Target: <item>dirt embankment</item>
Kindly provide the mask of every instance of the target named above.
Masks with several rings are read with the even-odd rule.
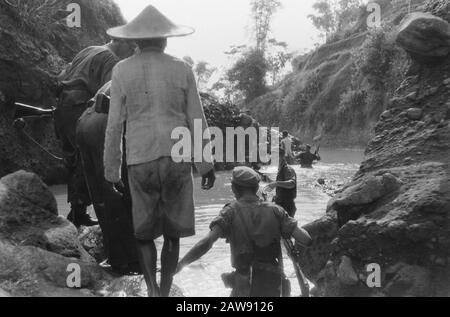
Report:
[[[56,103],[55,93],[57,85],[56,77],[77,52],[90,45],[101,45],[109,42],[105,30],[110,27],[123,24],[124,20],[118,7],[111,0],[83,0],[75,1],[81,6],[81,28],[68,28],[63,12],[72,1],[67,0],[57,1],[48,0],[10,1],[0,0],[0,143],[0,176],[23,169],[35,172],[49,183],[63,182],[65,173],[64,168],[30,143],[18,133],[12,126],[13,109],[12,104],[16,101],[46,108],[54,107]],[[60,151],[54,132],[52,119],[30,121],[28,131],[39,142],[58,155]]]
[[[293,62],[294,71],[269,93],[253,101],[248,107],[257,120],[265,125],[278,126],[291,132],[305,142],[311,142],[317,135],[322,135],[324,145],[335,147],[365,147],[374,135],[373,129],[389,102],[408,67],[406,55],[400,50],[396,50],[393,41],[393,29],[399,25],[408,12],[408,4],[404,1],[381,0],[376,2],[381,5],[382,28],[375,31],[367,29],[368,13],[365,8],[361,9],[359,20],[349,32],[340,40],[323,45],[306,55],[295,58]],[[440,1],[413,0],[413,10],[430,11],[429,3]]]

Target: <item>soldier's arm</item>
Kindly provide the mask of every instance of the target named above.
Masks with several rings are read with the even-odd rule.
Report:
[[[126,119],[125,112],[125,104],[126,98],[123,93],[123,90],[121,86],[117,68],[115,68],[113,72],[113,77],[111,87],[111,97],[110,108],[107,127],[106,131],[104,159],[105,173],[105,179],[112,183],[119,183],[121,179],[122,154],[124,123]]]
[[[223,234],[223,232],[220,226],[216,225],[212,229],[207,236],[194,246],[180,262],[177,269],[177,273],[184,269],[185,267],[198,260],[210,251],[213,246]]]
[[[100,80],[100,85],[102,86],[108,82],[111,81],[114,67],[119,61],[119,59],[110,52],[109,51],[99,55],[99,58],[102,66],[97,68],[100,72],[99,76]]]
[[[277,188],[290,189],[294,189],[296,185],[297,184],[296,179],[295,171],[288,169],[290,170],[287,170],[284,176],[286,177],[283,177],[287,180],[283,181],[277,181],[270,184],[269,183],[269,188],[273,188],[271,189]]]
[[[289,180],[287,181],[280,181],[273,183],[273,186],[276,187],[286,189],[291,189],[295,188],[296,182],[295,184],[295,180]]]

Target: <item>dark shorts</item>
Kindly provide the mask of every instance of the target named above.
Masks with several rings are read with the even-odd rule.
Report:
[[[147,241],[156,239],[162,236],[173,238],[182,238],[195,235],[195,220],[194,209],[193,188],[192,163],[176,163],[170,158],[165,157],[148,163],[133,166],[129,166],[129,181],[133,207],[133,223],[136,239],[143,241]]]

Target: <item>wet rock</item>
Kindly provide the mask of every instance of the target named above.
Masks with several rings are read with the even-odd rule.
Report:
[[[352,264],[352,260],[348,257],[347,256],[343,256],[337,272],[337,276],[340,282],[345,285],[354,285],[358,284],[359,280],[357,274],[353,268]]]
[[[28,296],[51,297],[57,296],[70,297],[85,297],[87,294],[79,289],[72,289],[68,287],[67,282],[69,265],[79,265],[81,276],[81,289],[89,288],[96,293],[102,288],[104,283],[108,283],[113,278],[105,273],[97,264],[84,262],[70,258],[35,247],[29,246],[15,246],[11,244],[0,240],[0,284],[4,287],[10,287],[5,290],[15,296]]]
[[[414,56],[423,57],[446,57],[450,52],[450,25],[447,21],[428,13],[420,13],[416,12],[409,15],[404,21],[397,32],[396,41],[401,47]]]
[[[407,110],[407,115],[410,120],[415,120],[417,121],[421,119],[423,115],[423,110],[419,108],[411,108]]]
[[[361,180],[354,182],[344,189],[342,193],[337,194],[335,198],[330,201],[328,208],[328,210],[336,210],[340,211],[349,208],[363,208],[367,205],[375,202],[385,196],[394,193],[399,189],[402,184],[401,181],[391,174],[387,173],[381,176],[370,176]]]
[[[56,201],[49,189],[40,179],[36,174],[20,171],[0,179],[0,238],[11,243],[37,247],[67,257],[71,257],[94,263],[94,260],[82,247],[77,238],[78,232],[76,228],[64,218],[58,216]]]
[[[317,183],[320,185],[325,185],[326,183],[325,179],[321,178],[317,180]]]
[[[398,296],[421,297],[426,297],[431,296],[433,287],[432,282],[431,272],[423,267],[412,265],[408,265],[404,263],[400,263],[388,268],[385,273],[387,277],[385,292],[390,296],[394,297]]]

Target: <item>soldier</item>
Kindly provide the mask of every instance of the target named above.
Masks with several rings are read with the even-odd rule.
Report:
[[[230,244],[232,266],[237,270],[233,273],[223,275],[225,284],[232,288],[231,297],[280,297],[283,274],[281,247],[280,243],[282,238],[286,239],[295,238],[298,243],[307,246],[312,242],[311,238],[305,230],[298,228],[297,221],[292,218],[279,206],[269,203],[262,202],[257,196],[260,180],[259,175],[249,167],[240,167],[233,170],[232,189],[237,201],[227,204],[220,214],[211,224],[211,232],[192,249],[179,263],[178,272],[188,265],[198,260],[208,252],[219,238],[227,239]]]
[[[315,161],[320,161],[321,159],[320,155],[318,153],[318,149],[315,154],[311,153],[311,149],[312,149],[311,145],[306,145],[306,151],[300,154],[296,157],[300,162],[302,168],[312,168]]]
[[[57,134],[62,143],[66,165],[69,171],[68,192],[68,198],[71,208],[68,218],[76,227],[97,225],[97,221],[92,220],[87,213],[87,208],[91,203],[80,161],[75,139],[77,122],[87,107],[88,101],[94,97],[98,90],[111,80],[112,69],[120,60],[129,57],[134,51],[134,46],[129,42],[117,40],[113,40],[104,46],[95,46],[89,47],[80,52],[62,73],[59,78],[61,83],[61,91],[55,117],[55,125]]]

